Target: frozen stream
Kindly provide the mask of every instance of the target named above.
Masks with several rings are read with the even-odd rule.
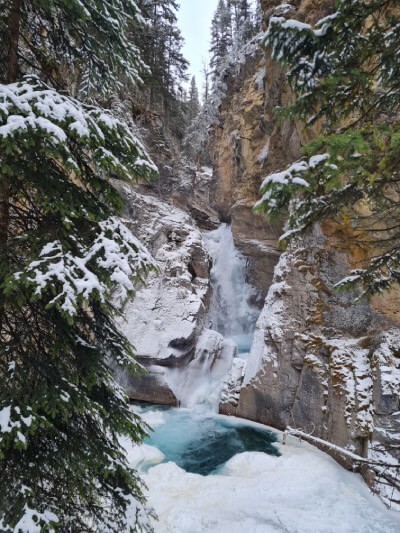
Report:
[[[298,533],[398,533],[400,529],[400,514],[390,512],[378,498],[372,495],[360,475],[346,471],[327,455],[308,444],[289,437],[286,445],[281,444],[281,434],[264,426],[235,418],[217,415],[216,411],[227,369],[223,365],[216,368],[213,360],[200,356],[192,361],[185,370],[170,371],[169,380],[184,408],[169,408],[153,406],[133,406],[153,430],[142,446],[134,447],[128,442],[123,442],[131,465],[139,470],[148,488],[148,502],[156,511],[160,521],[154,523],[155,533],[271,533],[275,532]],[[250,305],[253,290],[245,281],[245,259],[235,250],[230,226],[223,225],[204,236],[213,262],[211,276],[213,288],[208,327],[223,335],[228,349],[235,341],[241,358],[247,359],[258,311]]]

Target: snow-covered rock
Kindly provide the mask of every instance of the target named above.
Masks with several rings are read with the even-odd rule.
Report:
[[[219,413],[226,415],[231,415],[235,414],[238,403],[239,402],[240,394],[243,383],[246,367],[246,359],[236,357],[233,361],[231,369],[229,373],[226,377],[223,384],[222,389],[219,407]]]
[[[123,193],[126,200],[126,214],[131,228],[151,253],[157,264],[159,271],[147,278],[145,287],[139,287],[134,300],[127,304],[124,311],[124,318],[119,321],[120,328],[135,347],[138,359],[150,372],[140,382],[134,377],[121,377],[130,396],[135,399],[171,404],[176,404],[176,400],[164,380],[161,367],[183,366],[193,358],[198,337],[203,328],[209,295],[209,278],[210,260],[204,245],[201,233],[191,216],[184,212],[152,196],[144,194],[132,188],[125,187]]]
[[[125,307],[125,321],[121,323],[121,328],[135,347],[139,359],[154,362],[163,361],[175,364],[192,353],[196,342],[196,336],[202,328],[209,288],[209,258],[199,230],[188,214],[151,196],[145,196],[131,189],[126,191],[128,212],[132,226],[151,252],[158,265],[159,272],[153,274],[147,279],[145,287],[138,290],[134,300]]]
[[[378,457],[386,462],[400,462],[400,387],[399,376],[400,330],[365,301],[355,305],[356,293],[339,293],[333,290],[334,284],[346,274],[348,266],[346,253],[323,246],[323,234],[316,228],[304,245],[283,254],[275,270],[274,281],[268,293],[262,313],[258,321],[236,414],[282,429],[291,426],[354,452],[363,457]],[[384,487],[398,471],[365,469],[365,476],[384,498],[390,494]],[[400,500],[392,482],[390,501],[395,506]]]

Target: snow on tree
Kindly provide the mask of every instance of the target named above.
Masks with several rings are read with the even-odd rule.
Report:
[[[400,211],[399,190],[400,126],[398,118],[400,109],[400,21],[398,0],[370,0],[363,2],[352,0],[339,0],[336,4],[336,11],[313,26],[280,16],[271,18],[265,40],[266,45],[271,48],[273,57],[288,68],[287,79],[298,97],[292,106],[277,111],[281,117],[301,117],[309,126],[318,121],[322,122],[323,130],[320,136],[306,147],[304,158],[284,171],[265,178],[261,189],[263,196],[256,209],[273,216],[291,207],[288,217],[288,231],[282,239],[287,240],[308,229],[315,223],[327,218],[340,219],[352,232],[352,243],[370,251],[372,257],[338,284],[341,289],[361,284],[365,297],[387,289],[400,282]]]
[[[253,23],[252,18],[253,16],[251,4],[249,0],[227,0],[227,5],[230,10],[232,14],[233,24],[233,32],[236,34],[241,33],[243,39],[251,37]]]
[[[227,80],[230,75],[238,72],[248,57],[253,55],[259,48],[262,33],[256,33],[257,28],[254,22],[254,14],[249,2],[238,0],[231,0],[227,2],[220,0],[218,4],[211,23],[211,32],[210,65],[204,62],[203,73],[205,86],[204,97],[204,104],[200,111],[187,128],[183,142],[185,150],[191,157],[204,164],[210,164],[208,149],[208,134],[211,126],[217,122],[219,113],[219,108],[227,90]],[[235,23],[235,30],[233,30],[232,19]],[[213,83],[210,88],[209,77]]]
[[[149,180],[157,170],[129,128],[109,113],[57,90],[66,86],[62,72],[67,64],[78,71],[89,72],[87,89],[105,92],[108,87],[119,86],[119,69],[133,81],[141,61],[125,37],[125,22],[140,17],[133,1],[119,0],[107,2],[46,0],[34,3],[14,0],[3,7],[1,25],[9,48],[1,63],[0,106],[0,347],[0,531],[150,531],[140,477],[130,468],[117,438],[122,434],[139,443],[146,432],[140,419],[132,413],[123,391],[115,383],[111,366],[120,365],[138,373],[133,347],[115,326],[114,316],[150,270],[156,268],[148,253],[119,217],[124,206],[113,180]]]
[[[211,45],[210,49],[211,59],[210,64],[212,71],[213,81],[217,76],[220,68],[232,45],[232,22],[230,10],[224,0],[219,0],[218,4],[211,23]]]
[[[222,101],[226,94],[227,88],[227,81],[230,75],[234,75],[239,73],[241,67],[245,62],[247,58],[252,56],[259,50],[262,34],[262,32],[249,39],[244,39],[244,35],[239,31],[235,36],[232,45],[226,55],[220,61],[220,65],[218,71],[213,75],[206,66],[204,70],[207,90],[205,93],[204,104],[198,114],[187,128],[183,143],[186,151],[191,157],[204,164],[210,164],[208,149],[208,133],[213,124],[217,123],[219,115],[219,109]],[[208,85],[208,76],[210,75],[213,81],[211,90]]]
[[[141,52],[142,58],[149,67],[148,73],[143,74],[144,86],[140,88],[136,96],[137,100],[145,100],[144,104],[161,116],[164,124],[176,134],[182,136],[182,127],[185,123],[185,98],[183,85],[187,78],[186,74],[188,63],[182,54],[183,38],[177,23],[177,10],[180,6],[176,0],[137,0],[146,23],[138,28],[133,27],[132,38]]]
[[[140,13],[133,0],[115,0],[108,2],[99,2],[95,0],[71,0],[67,2],[52,1],[29,2],[18,0],[0,0],[0,32],[2,36],[3,45],[0,51],[0,74],[5,80],[8,69],[8,53],[13,43],[9,25],[12,21],[12,13],[22,9],[22,16],[18,18],[21,37],[18,42],[18,50],[14,60],[18,63],[17,76],[33,72],[40,72],[43,80],[63,90],[65,82],[60,74],[60,65],[66,69],[71,70],[70,77],[74,76],[82,92],[86,95],[93,90],[105,94],[111,89],[122,88],[123,79],[135,84],[140,78],[140,74],[145,68],[137,49],[128,37],[126,31],[128,22],[138,24],[141,19]]]
[[[189,96],[187,105],[188,113],[187,112],[189,122],[191,123],[200,111],[200,105],[199,94],[196,83],[195,77],[193,75],[191,82],[189,92]]]

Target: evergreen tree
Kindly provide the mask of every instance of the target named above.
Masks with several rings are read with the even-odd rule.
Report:
[[[9,73],[9,50],[15,49],[15,38],[18,39],[18,49],[12,60],[16,78],[27,72],[40,72],[43,80],[60,89],[65,89],[66,79],[62,76],[63,68],[69,70],[69,78],[81,83],[80,90],[87,94],[92,90],[105,94],[111,89],[121,88],[124,80],[135,83],[140,79],[140,71],[145,68],[136,47],[128,38],[126,31],[127,22],[138,23],[137,10],[131,0],[118,0],[106,3],[102,2],[73,0],[66,2],[11,0],[0,0],[0,34],[2,38],[2,46],[0,52],[0,76],[5,81]],[[14,19],[19,21],[21,34],[19,40],[16,32],[9,31],[13,20],[9,13],[16,13]],[[21,17],[16,15],[22,9]]]
[[[208,148],[208,133],[211,126],[217,119],[221,102],[226,92],[227,86],[226,82],[228,75],[233,73],[243,61],[247,53],[255,50],[259,45],[252,37],[255,30],[252,20],[252,10],[248,1],[236,0],[228,0],[226,4],[224,0],[220,0],[211,22],[211,53],[210,68],[204,62],[203,73],[205,83],[203,105],[197,117],[189,124],[184,140],[184,147],[191,157],[204,164],[210,164],[210,156]],[[209,81],[210,77],[213,83],[211,89]],[[232,25],[233,20],[234,32]]]
[[[187,128],[186,134],[183,140],[183,145],[187,154],[198,164],[208,165],[211,164],[208,146],[208,132],[212,123],[214,122],[216,114],[213,102],[210,100],[205,102],[201,110]]]
[[[271,18],[265,43],[272,48],[273,56],[288,67],[288,80],[298,96],[294,104],[280,113],[286,117],[301,117],[310,125],[323,120],[324,129],[321,135],[306,148],[305,157],[285,170],[267,177],[261,187],[264,195],[257,208],[274,216],[292,204],[288,222],[289,230],[284,237],[287,241],[325,218],[338,218],[352,228],[352,241],[365,249],[370,249],[373,257],[337,286],[345,288],[361,283],[366,296],[389,288],[400,281],[400,206],[398,191],[399,186],[400,130],[400,31],[399,0],[370,0],[361,2],[354,0],[338,0],[333,14],[319,21],[315,27],[280,17]]]
[[[2,355],[0,362],[0,531],[23,531],[126,531],[149,530],[140,479],[127,463],[118,439],[122,434],[138,443],[145,433],[140,419],[131,413],[125,396],[115,383],[110,365],[120,365],[137,372],[132,346],[115,326],[114,315],[153,265],[150,256],[118,217],[124,205],[111,180],[148,179],[156,172],[145,151],[125,125],[97,107],[86,105],[56,88],[69,86],[63,81],[62,70],[65,65],[78,68],[82,54],[85,72],[90,72],[85,87],[100,90],[120,86],[119,69],[134,81],[141,61],[125,36],[125,23],[138,17],[137,9],[131,0],[115,0],[105,3],[94,0],[43,0],[36,2],[17,0],[2,3],[1,30],[8,52],[2,50],[0,87],[0,347]]]
[[[179,137],[183,133],[185,101],[183,97],[183,84],[187,78],[186,74],[188,63],[182,53],[183,39],[177,23],[177,17],[176,12],[179,6],[176,0],[139,0],[138,4],[147,24],[138,28],[134,35],[135,42],[141,53],[142,58],[149,68],[143,79],[145,83],[144,91],[148,96],[148,104],[153,111],[157,110],[162,118],[165,126],[171,128]]]
[[[251,13],[251,8],[249,0],[228,0],[227,4],[232,14],[234,31],[236,34],[242,30],[244,26],[248,27],[250,25]]]
[[[207,62],[208,61],[203,60],[202,68],[203,82],[203,99],[204,103],[207,103],[209,99],[210,93],[210,74],[209,66]]]
[[[188,118],[190,124],[200,111],[200,106],[199,95],[194,75],[191,80],[188,103]]]
[[[211,45],[210,49],[211,59],[210,63],[213,81],[215,80],[226,56],[227,56],[232,45],[232,25],[231,12],[224,0],[219,0],[218,5],[213,17],[211,25]]]

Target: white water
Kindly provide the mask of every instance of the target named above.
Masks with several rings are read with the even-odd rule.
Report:
[[[246,259],[239,253],[234,244],[231,227],[223,223],[219,228],[203,235],[208,251],[213,261],[211,273],[212,293],[210,308],[208,319],[210,328],[221,333],[224,337],[235,340],[240,352],[249,352],[256,321],[259,315],[260,311],[250,304],[251,299],[255,296],[255,289],[246,282]]]
[[[165,370],[165,379],[178,400],[180,406],[189,407],[217,413],[223,384],[232,366],[233,359],[239,351],[242,357],[249,353],[256,321],[260,311],[249,303],[255,295],[255,289],[246,282],[246,260],[239,253],[235,247],[230,226],[223,224],[218,229],[202,234],[213,263],[211,274],[212,293],[207,323],[210,329],[204,331],[198,341],[194,358],[185,368],[169,369]]]
[[[205,330],[198,340],[194,359],[184,368],[166,369],[165,378],[169,386],[182,407],[191,407],[201,411],[218,412],[221,393],[223,383],[232,366],[233,357],[236,353],[236,344],[230,340],[225,340],[215,331]],[[214,357],[217,352],[218,358]]]

